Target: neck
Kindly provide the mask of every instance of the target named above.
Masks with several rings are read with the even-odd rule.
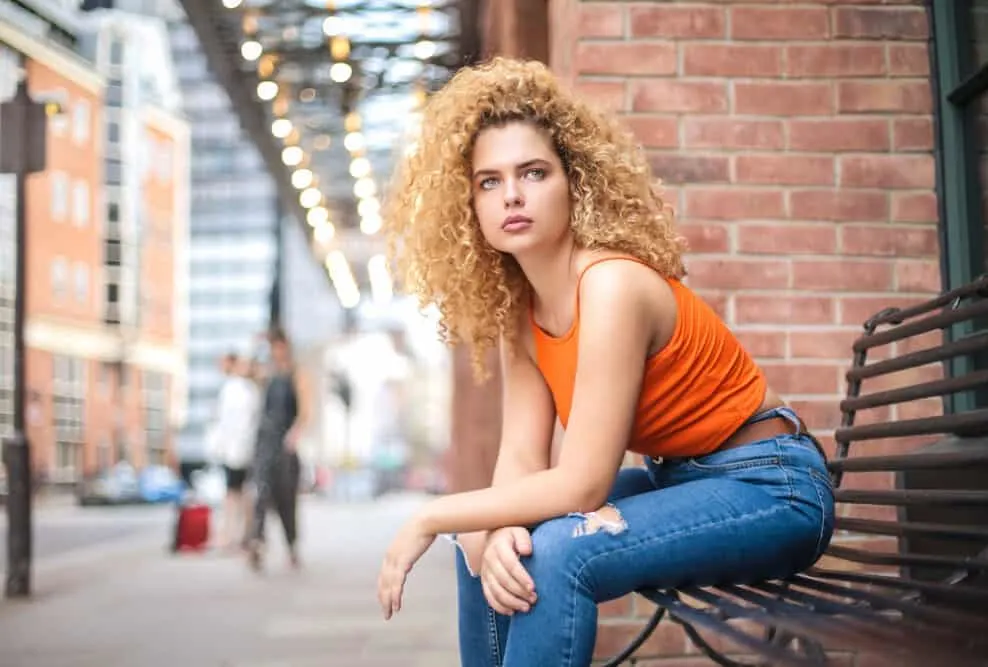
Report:
[[[534,304],[542,313],[551,316],[558,315],[567,316],[573,303],[578,276],[576,261],[579,250],[570,238],[566,241],[548,252],[544,249],[528,255],[515,255],[517,260],[534,293]]]

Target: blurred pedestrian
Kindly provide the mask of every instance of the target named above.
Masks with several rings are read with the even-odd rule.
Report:
[[[270,356],[264,389],[254,457],[254,476],[256,495],[249,550],[249,562],[254,569],[260,569],[263,561],[265,541],[265,517],[270,506],[276,510],[283,528],[291,565],[296,568],[300,564],[297,543],[297,503],[300,475],[300,462],[297,449],[299,440],[311,414],[311,401],[308,382],[295,366],[289,341],[283,331],[276,329],[267,334]]]

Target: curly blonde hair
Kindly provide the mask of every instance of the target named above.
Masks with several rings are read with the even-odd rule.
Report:
[[[646,160],[633,136],[615,120],[564,91],[550,71],[540,63],[497,58],[477,66],[462,69],[427,103],[414,145],[399,163],[382,213],[390,252],[405,290],[417,296],[422,307],[433,305],[438,309],[440,336],[447,344],[470,343],[475,376],[483,378],[483,354],[502,338],[514,341],[521,316],[530,301],[529,285],[513,256],[495,249],[483,238],[472,203],[472,150],[479,131],[514,121],[528,121],[543,129],[554,144],[564,166],[570,186],[572,206],[571,227],[577,245],[589,249],[606,249],[634,255],[668,277],[680,277],[685,273],[681,256],[686,244],[674,230],[670,208],[662,200]]]

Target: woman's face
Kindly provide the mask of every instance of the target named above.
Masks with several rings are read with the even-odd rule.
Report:
[[[517,255],[539,248],[553,245],[570,234],[570,195],[567,175],[548,135],[533,124],[521,121],[482,130],[477,136],[472,155],[472,173],[473,206],[485,239],[497,250]]]

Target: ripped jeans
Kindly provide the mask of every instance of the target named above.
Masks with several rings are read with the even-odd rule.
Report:
[[[575,515],[548,520],[532,529],[533,554],[521,560],[533,579],[538,599],[529,612],[503,616],[494,612],[484,598],[480,581],[469,572],[461,550],[457,549],[460,654],[462,667],[586,667],[591,664],[597,626],[597,605],[645,587],[668,588],[680,586],[746,582],[787,576],[811,566],[828,546],[834,523],[834,496],[823,458],[809,434],[779,436],[700,457],[661,461],[645,458],[645,468],[621,469],[608,500],[620,516],[609,510],[590,517]],[[774,414],[796,419],[785,407]]]

